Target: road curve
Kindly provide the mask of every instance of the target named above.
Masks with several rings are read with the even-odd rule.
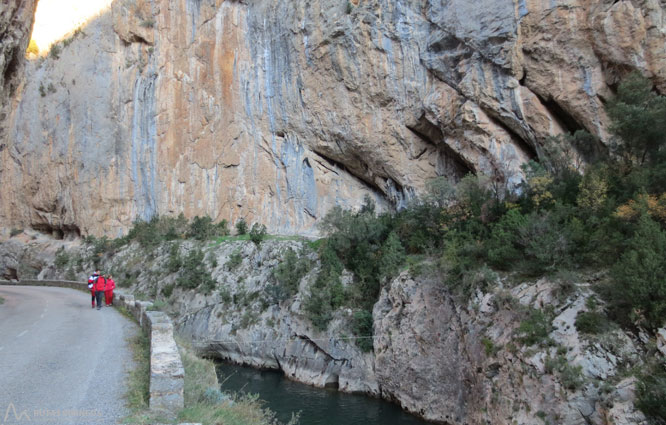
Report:
[[[125,407],[126,373],[133,365],[127,338],[139,331],[136,325],[113,308],[91,309],[90,295],[73,289],[45,287],[0,286],[0,296],[6,300],[0,306],[0,424],[99,425],[114,424],[129,413]]]

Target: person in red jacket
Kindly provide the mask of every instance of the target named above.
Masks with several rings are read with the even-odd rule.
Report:
[[[96,299],[95,289],[94,285],[99,276],[99,271],[96,271],[89,277],[88,282],[88,288],[91,292],[91,296],[92,308],[95,308],[95,297]]]
[[[96,297],[97,305],[97,309],[100,310],[102,306],[102,298],[103,298],[106,287],[106,280],[104,276],[99,276],[96,281],[94,286]]]
[[[114,280],[112,279],[112,275],[108,275],[107,280],[106,278],[105,300],[105,305],[108,306],[112,306],[113,294],[113,289],[114,291],[116,285],[115,284]]]

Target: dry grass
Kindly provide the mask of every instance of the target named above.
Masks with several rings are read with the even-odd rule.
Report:
[[[244,396],[228,395],[221,393],[213,361],[198,357],[186,343],[178,341],[185,372],[184,393],[185,408],[177,416],[177,422],[201,423],[205,425],[279,425],[274,413],[264,407],[256,396]],[[130,340],[136,367],[129,375],[127,396],[128,406],[133,413],[122,421],[122,423],[147,425],[157,423],[165,424],[174,423],[173,420],[157,416],[149,412],[150,347],[148,338],[142,334]],[[297,421],[296,417],[287,425],[295,425]]]
[[[181,350],[181,356],[185,370],[185,407],[178,417],[182,422],[196,422],[213,425],[217,424],[232,425],[279,425],[274,413],[264,407],[257,396],[247,396],[227,395],[221,393],[213,361],[197,357],[185,343],[179,342]],[[293,425],[297,423],[296,418],[289,423]]]

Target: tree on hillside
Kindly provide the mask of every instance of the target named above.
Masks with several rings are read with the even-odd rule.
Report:
[[[619,86],[617,96],[608,103],[607,112],[612,121],[611,132],[623,140],[622,151],[629,160],[642,165],[647,161],[656,161],[660,149],[664,146],[666,139],[666,97],[660,95],[652,90],[652,83],[646,78],[637,73],[631,73]]]
[[[636,230],[628,243],[628,247],[617,264],[612,268],[612,275],[615,281],[612,303],[615,311],[619,313],[621,321],[632,322],[653,329],[663,326],[666,319],[666,233],[657,222],[651,219],[648,213],[644,212],[638,221]]]

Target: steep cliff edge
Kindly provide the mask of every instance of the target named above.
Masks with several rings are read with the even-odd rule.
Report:
[[[205,215],[234,222],[240,217],[265,223],[273,232],[315,234],[314,222],[334,205],[355,206],[368,194],[384,207],[399,206],[422,190],[428,179],[441,175],[455,179],[470,171],[494,174],[514,185],[521,179],[520,165],[531,157],[544,155],[547,137],[583,128],[608,142],[603,104],[622,76],[635,69],[650,77],[662,93],[666,88],[663,4],[656,0],[614,1],[543,1],[483,2],[420,0],[395,2],[382,0],[255,1],[185,0],[115,1],[111,10],[91,23],[54,58],[29,65],[25,85],[9,120],[9,139],[3,150],[0,219],[4,227],[30,227],[60,236],[86,234],[118,236],[137,217],[147,219],[156,214]]]

